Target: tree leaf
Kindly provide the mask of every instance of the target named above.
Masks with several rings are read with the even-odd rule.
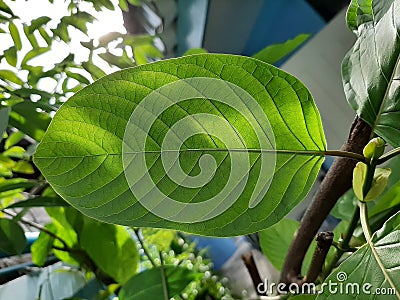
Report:
[[[100,78],[105,76],[107,74],[98,67],[91,62],[89,61],[87,62],[82,62],[82,65],[85,70],[89,72],[94,80],[100,79]]]
[[[32,34],[36,29],[38,29],[49,22],[51,19],[50,17],[46,16],[42,16],[38,18],[31,21],[31,25],[29,26],[29,30],[28,32]]]
[[[17,202],[10,205],[6,208],[12,208],[31,207],[62,207],[69,206],[69,204],[59,197],[39,196],[37,197],[31,198],[26,200]]]
[[[66,16],[61,19],[61,23],[62,23],[73,26],[85,34],[87,34],[87,23],[92,23],[95,19],[92,15],[86,12],[79,12],[70,16]]]
[[[17,50],[15,46],[13,46],[6,50],[4,50],[4,55],[8,63],[12,66],[16,67],[17,61]]]
[[[6,150],[20,142],[25,136],[25,134],[19,131],[18,131],[11,133],[7,139],[4,146],[5,150]]]
[[[81,74],[69,71],[65,71],[65,72],[67,76],[76,80],[82,83],[86,84],[90,84],[90,82],[87,78],[82,75]]]
[[[17,27],[13,22],[9,22],[9,30],[15,46],[17,50],[21,50],[22,48],[22,44],[20,35]]]
[[[143,228],[141,232],[142,232],[143,236],[147,243],[149,243],[155,245],[159,251],[168,251],[170,248],[171,243],[174,239],[176,235],[176,232],[172,230],[165,229],[151,228]]]
[[[70,38],[68,30],[68,27],[66,23],[64,22],[60,22],[55,29],[51,29],[52,33],[57,36],[66,43],[68,43],[70,42]]]
[[[140,273],[131,278],[122,288],[119,294],[119,300],[143,300],[147,299],[158,300],[165,300],[162,283],[162,276],[161,267],[157,267]],[[165,265],[165,272],[168,288],[168,298],[172,298],[184,290],[187,285],[193,280],[197,278],[200,275],[184,268],[175,266]]]
[[[13,220],[8,219],[0,218],[0,251],[10,255],[21,254],[25,248],[27,244],[26,238],[23,230],[18,223]]]
[[[319,114],[308,90],[296,78],[272,66],[255,59],[231,55],[202,54],[162,61],[117,72],[101,79],[76,94],[61,107],[37,150],[34,161],[56,192],[85,214],[103,221],[137,227],[161,227],[208,235],[224,236],[245,234],[267,228],[282,218],[305,197],[316,177],[322,161],[321,157],[301,152],[305,150],[325,151],[325,141]],[[177,178],[170,179],[162,164],[168,161],[173,164],[178,158],[182,168]],[[134,182],[142,176],[151,180],[141,185],[146,189],[137,189]],[[190,135],[177,138],[171,136],[179,124],[184,127],[177,131]],[[139,104],[153,107],[144,109],[152,111],[157,121],[150,114],[140,112]],[[275,154],[276,150],[300,150],[301,155],[283,153]],[[157,197],[147,194],[148,183],[158,190]],[[138,137],[144,139],[145,150],[131,150],[143,145],[137,142]],[[159,149],[166,139],[169,144],[166,151]],[[144,157],[145,165],[135,165],[140,158]],[[200,121],[190,115],[212,119]],[[152,117],[155,123],[147,130],[147,126]],[[177,184],[193,178],[193,182]],[[199,203],[193,206],[188,203]]]
[[[28,162],[23,160],[19,160],[21,161],[16,162],[15,166],[12,169],[12,171],[16,173],[27,174],[34,174],[35,172],[33,166]],[[25,155],[25,152],[24,153]]]
[[[39,45],[35,36],[33,32],[32,34],[30,31],[30,26],[25,24],[24,26],[23,24],[23,29],[25,34],[31,45],[33,49],[38,48],[39,48]]]
[[[36,265],[40,267],[44,266],[46,259],[52,248],[54,241],[54,237],[53,237],[48,234],[44,232],[40,232],[38,239],[32,244],[31,248],[32,258],[32,262]],[[44,226],[50,231],[53,232],[57,231],[56,230],[54,224],[51,223]]]
[[[15,179],[3,180],[5,181],[0,181],[0,193],[2,192],[19,189],[26,189],[31,188],[36,185],[36,183],[23,178],[13,178]]]
[[[369,22],[373,20],[372,0],[351,0],[346,16],[347,24],[350,29],[354,31],[356,31],[360,25]]]
[[[33,49],[28,52],[27,53],[24,57],[21,63],[21,66],[24,67],[25,67],[28,61],[38,56],[39,56],[44,53],[48,52],[51,48],[49,47],[39,47]]]
[[[25,101],[12,106],[12,110],[10,113],[10,119],[9,121],[10,125],[15,127],[37,141],[40,141],[44,134],[49,124],[50,124],[51,118],[48,114],[41,112],[36,112],[37,104],[29,101]]]
[[[299,222],[295,220],[289,219],[282,219],[277,223],[270,227],[260,232],[260,245],[263,253],[277,270],[281,271],[284,262],[289,249],[290,245],[297,230],[299,226]],[[310,247],[304,259],[302,270],[302,274],[306,274],[309,266],[312,259],[313,253],[315,246],[315,242],[313,242]]]
[[[137,273],[139,260],[139,253],[136,244],[128,232],[126,228],[119,226],[103,223],[87,218],[85,218],[83,227],[80,233],[80,241],[82,246],[96,264],[107,274],[114,278],[118,283],[123,284],[128,281],[131,277]]]
[[[9,115],[11,109],[8,107],[2,107],[4,108],[0,108],[0,141],[2,140],[4,132],[6,131],[8,125]]]
[[[163,58],[163,54],[154,46],[150,44],[143,44],[145,45],[141,45],[134,47],[133,52],[135,60],[137,65],[142,65],[147,63],[150,62],[150,58],[154,59],[157,58]]]
[[[128,4],[126,0],[119,0],[119,6],[121,9],[121,10],[126,12],[129,11]]]
[[[376,299],[375,288],[385,289],[394,288],[397,295],[386,294],[384,299],[400,299],[400,256],[398,255],[400,248],[400,213],[398,213],[385,223],[383,227],[372,236],[372,240],[374,249],[367,243],[360,248],[344,261],[331,275],[326,278],[325,282],[340,283],[343,285],[347,283],[353,284],[357,283],[362,293],[362,286],[366,284],[370,285],[370,294],[362,294],[362,299]],[[323,294],[319,295],[316,299],[336,299],[337,295],[332,294],[328,289],[325,289]],[[339,299],[353,299],[354,295],[341,295]],[[345,277],[345,281],[341,280]]]
[[[3,2],[5,1],[1,0],[0,1],[0,11],[2,11],[11,15],[12,16],[14,16],[14,13],[13,12],[7,4]]]
[[[355,44],[345,57],[342,66],[343,82],[347,100],[360,117],[372,127],[375,133],[382,137],[394,147],[400,146],[400,141],[398,137],[400,132],[400,70],[399,66],[400,56],[400,23],[397,17],[400,13],[400,0],[376,1],[372,3],[372,18],[368,7],[371,1],[360,1],[360,7],[356,9],[357,16],[351,6],[349,15],[352,20],[356,19],[357,25],[354,21],[350,21],[350,26],[357,28],[357,40]]]
[[[0,80],[7,80],[11,82],[15,83],[22,86],[24,82],[12,71],[10,70],[2,69],[4,70],[0,70]]]
[[[202,48],[193,48],[188,50],[181,56],[184,56],[198,54],[208,53],[208,51],[206,49]]]
[[[310,36],[310,34],[300,34],[292,39],[290,39],[283,43],[279,43],[268,46],[258,52],[251,57],[253,57],[267,63],[273,64],[277,62],[285,57],[294,51],[306,41]]]

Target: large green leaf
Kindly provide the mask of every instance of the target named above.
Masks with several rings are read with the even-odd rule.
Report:
[[[296,155],[285,153],[275,154],[276,150],[300,150],[325,151],[325,141],[319,114],[309,92],[300,81],[279,69],[255,59],[231,55],[202,54],[163,61],[117,72],[101,79],[77,93],[60,108],[36,152],[34,161],[57,193],[85,214],[103,221],[139,227],[163,227],[207,235],[226,236],[244,234],[267,228],[282,218],[305,197],[314,181],[322,161],[321,157],[308,154]]]
[[[381,229],[376,232],[372,237],[372,247],[367,243],[355,252],[340,265],[324,282],[329,282],[343,285],[358,284],[360,295],[360,299],[382,299],[377,297],[378,287],[381,291],[386,291],[385,299],[400,299],[400,257],[398,254],[400,250],[400,213],[398,213],[388,220]],[[316,299],[337,299],[337,294],[333,294],[327,287],[323,294],[319,295]],[[349,293],[340,295],[340,299],[354,299],[354,294]],[[367,290],[370,294],[363,292],[363,287],[369,284]]]
[[[149,299],[156,300],[165,300],[162,283],[162,271],[160,266],[140,273],[133,277],[124,285],[119,294],[119,300],[145,300]],[[168,298],[172,298],[178,294],[193,280],[199,275],[187,269],[175,266],[165,265],[165,275],[168,288]]]
[[[106,273],[114,278],[118,283],[123,284],[134,275],[137,273],[139,260],[139,253],[136,244],[131,237],[126,228],[119,226],[103,223],[86,218],[85,217],[83,226],[79,236],[82,247],[89,255],[96,264]]]
[[[393,146],[400,146],[399,136],[400,132],[400,69],[399,65],[400,57],[400,21],[398,17],[400,13],[400,0],[374,1],[360,1],[353,1],[349,9],[348,18],[349,27],[354,28],[358,38],[355,44],[344,59],[342,67],[343,82],[347,100],[360,117],[370,125],[377,134],[381,136]]]

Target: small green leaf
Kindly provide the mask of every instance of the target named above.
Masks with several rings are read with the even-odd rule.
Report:
[[[141,65],[146,64],[150,62],[150,58],[154,59],[157,58],[163,58],[163,55],[155,46],[148,44],[144,45],[140,45],[135,47],[133,53],[134,53],[134,57],[137,65]]]
[[[66,72],[65,70],[65,72],[67,76],[76,80],[82,83],[86,84],[90,84],[90,82],[87,78],[82,75],[78,73],[72,72],[67,70]]]
[[[354,193],[353,189],[350,189],[340,198],[339,199],[330,213],[330,214],[336,218],[343,220],[350,221],[351,218],[353,214],[355,207],[357,206],[358,200]]]
[[[22,86],[24,82],[16,75],[13,71],[4,69],[5,70],[0,70],[0,80],[6,80],[17,84]]]
[[[23,25],[23,29],[25,34],[31,45],[33,49],[38,48],[39,48],[39,45],[35,36],[34,33],[30,33],[30,26],[26,25]]]
[[[38,18],[31,21],[31,25],[29,27],[29,31],[27,31],[31,34],[37,29],[38,29],[49,22],[51,19],[50,17],[46,16],[42,16]]]
[[[66,23],[61,21],[55,29],[51,29],[51,31],[63,41],[66,43],[68,43],[70,42],[70,38],[68,30],[68,27]]]
[[[261,60],[267,63],[273,64],[277,62],[294,51],[306,41],[310,36],[310,34],[300,34],[292,39],[290,39],[283,43],[275,44],[268,46],[260,51],[253,55],[254,58]]]
[[[21,39],[17,26],[12,22],[10,22],[9,25],[9,30],[12,38],[14,42],[14,44],[17,50],[21,50],[22,48],[22,44]]]
[[[36,183],[23,178],[16,178],[14,179],[10,179],[2,181],[0,181],[0,193],[2,192],[19,189],[23,189],[23,190],[34,187],[36,184]],[[1,160],[0,162],[1,164]]]
[[[141,2],[140,4],[140,0],[128,0],[128,2],[132,5],[136,6],[140,6]]]
[[[171,243],[174,239],[176,236],[176,232],[172,230],[153,228],[142,228],[142,233],[147,243],[149,243],[155,245],[159,251],[168,251],[170,248]]]
[[[38,56],[39,56],[44,53],[48,52],[51,48],[49,47],[39,47],[31,50],[25,55],[21,63],[21,66],[24,67],[25,67],[28,61]]]
[[[85,34],[87,34],[87,23],[92,23],[95,19],[92,15],[86,12],[81,12],[76,13],[70,16],[66,16],[61,19],[61,23],[73,26]]]
[[[117,283],[123,284],[128,281],[131,277],[137,273],[139,260],[139,253],[136,245],[126,228],[119,226],[103,223],[87,218],[85,218],[83,227],[80,233],[80,240],[82,246],[96,264],[107,274],[116,280]]]
[[[140,273],[131,278],[122,288],[119,294],[119,300],[140,300],[144,299],[161,300],[165,300],[162,283],[162,276],[161,267],[157,267]],[[184,268],[175,266],[165,265],[165,274],[168,287],[168,298],[171,298],[177,295],[184,290],[189,283],[199,277],[199,274]]]
[[[369,22],[373,20],[372,0],[351,0],[351,2],[347,11],[346,18],[347,24],[350,29],[354,31],[358,29],[359,25]]]
[[[0,141],[1,141],[6,130],[8,125],[9,115],[9,114],[11,110],[9,107],[4,107],[6,108],[0,108]]]
[[[128,4],[126,0],[119,0],[119,6],[121,9],[122,10],[126,12],[129,11]]]
[[[33,167],[30,163],[26,161],[21,160],[19,161],[18,161],[12,169],[12,171],[16,173],[27,174],[34,174],[35,172]],[[25,151],[24,152],[25,154]]]
[[[8,206],[6,207],[9,208],[21,208],[42,207],[67,207],[70,205],[69,204],[59,197],[39,196],[37,197],[36,197],[21,201],[19,201]],[[0,186],[1,188],[1,183]]]
[[[10,148],[3,152],[3,155],[7,157],[18,158],[22,159],[23,158],[25,157],[25,149],[19,146],[14,146]]]
[[[23,229],[19,226],[17,222],[9,219],[0,218],[0,251],[10,255],[21,254],[25,248],[27,244],[26,238]]]
[[[17,61],[17,50],[15,46],[13,46],[6,50],[4,50],[4,55],[8,63],[12,66],[16,67]]]
[[[14,16],[14,13],[13,12],[7,4],[2,0],[0,0],[0,11],[2,11],[6,13],[12,15],[10,16]]]
[[[181,56],[193,55],[196,54],[208,53],[208,51],[206,49],[202,48],[193,48],[188,50]]]
[[[107,74],[98,67],[91,62],[89,61],[87,62],[83,62],[82,64],[83,68],[91,74],[94,80],[100,79],[106,75]]]
[[[25,136],[25,134],[19,131],[18,131],[11,133],[7,139],[5,143],[4,147],[6,150],[11,147],[15,145],[21,141]]]
[[[116,66],[122,69],[135,66],[135,63],[125,55],[127,54],[125,52],[123,56],[117,56],[112,54],[108,52],[104,53],[99,54],[99,56],[111,65],[114,66]]]
[[[52,40],[53,41],[51,36],[47,33],[46,29],[42,27],[41,27],[38,29],[40,34],[47,44],[49,46],[53,45],[52,44]]]
[[[36,265],[40,267],[44,266],[46,259],[52,248],[54,241],[54,237],[53,237],[48,234],[42,231],[39,235],[38,239],[32,244],[31,248],[32,258],[32,262]],[[45,228],[52,232],[56,231],[54,224],[49,224],[45,225]]]

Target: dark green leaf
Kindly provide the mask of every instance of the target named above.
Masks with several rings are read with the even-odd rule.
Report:
[[[330,214],[335,217],[342,220],[347,220],[348,222],[351,218],[353,214],[355,207],[357,206],[358,200],[354,193],[353,189],[349,189],[341,198],[340,197],[336,204],[332,210]]]
[[[39,197],[37,197],[14,203],[7,207],[8,208],[12,208],[31,207],[66,207],[70,205],[61,198],[59,197],[37,196]],[[1,188],[1,183],[0,186]]]
[[[135,47],[133,51],[134,57],[137,65],[142,65],[152,61],[148,59],[163,58],[163,54],[154,46],[149,44],[146,45],[140,45]]]
[[[34,161],[55,190],[72,205],[91,217],[107,222],[140,227],[161,227],[208,235],[224,236],[245,234],[267,228],[277,222],[305,197],[314,181],[322,162],[322,157],[301,152],[307,150],[320,152],[325,150],[325,141],[319,114],[308,90],[296,78],[270,65],[255,59],[232,55],[200,54],[150,64],[117,72],[101,79],[74,95],[61,107],[36,152]],[[166,153],[179,153],[179,162],[187,178],[200,173],[200,168],[206,167],[209,181],[194,188],[180,185],[166,174],[161,156]],[[165,202],[159,207],[150,206],[145,194],[133,182],[144,172],[149,175],[149,185],[155,183],[163,199],[178,200]],[[176,131],[170,126],[185,119],[185,128],[178,132],[200,132],[183,143],[173,138],[171,152],[160,149],[166,135]],[[130,130],[137,130],[153,123],[146,136],[141,133],[146,149],[137,149],[138,134],[130,137]],[[144,110],[158,111],[154,121],[146,114],[130,119],[139,104],[152,106]],[[132,158],[145,156],[146,165],[131,167]],[[214,121],[199,122],[191,115],[205,114]],[[214,157],[215,168],[209,168],[200,157]],[[302,155],[274,152],[282,150],[299,150]],[[152,98],[160,93],[160,89],[168,89],[162,97]],[[228,153],[231,148],[238,150],[236,156]],[[235,181],[228,181],[230,176],[235,176]],[[244,147],[255,150],[249,153]],[[196,209],[192,206],[189,202],[196,203]],[[217,126],[214,119],[222,123]]]
[[[21,39],[17,26],[12,22],[10,22],[9,25],[9,30],[12,38],[14,42],[14,44],[17,50],[21,50],[22,48],[22,44]]]
[[[4,108],[0,108],[0,141],[2,140],[4,132],[6,131],[8,125],[9,115],[11,108],[7,107],[2,107]]]
[[[24,101],[13,106],[10,115],[10,119],[9,121],[10,125],[15,127],[21,131],[28,135],[37,141],[40,141],[44,134],[51,120],[50,116],[48,114],[36,111],[37,105],[29,101]]]
[[[12,66],[16,67],[17,61],[17,50],[15,46],[13,46],[6,50],[4,50],[4,55],[8,63]]]
[[[161,267],[157,267],[140,273],[131,278],[122,288],[119,294],[119,300],[144,300],[148,299],[157,300],[165,300],[162,284],[162,276]],[[166,265],[165,268],[165,272],[168,288],[168,298],[172,298],[184,290],[187,285],[193,280],[195,280],[200,275],[184,268]]]
[[[357,15],[350,18],[358,20],[356,25],[350,21],[350,26],[357,26],[357,40],[355,44],[345,57],[342,66],[342,74],[345,93],[348,101],[357,114],[372,127],[373,131],[395,147],[400,146],[399,136],[400,132],[400,70],[399,66],[400,56],[400,23],[397,18],[399,11],[400,0],[389,0],[385,1],[373,1],[372,6],[373,20],[369,16],[368,9],[356,8]],[[359,7],[369,6],[370,2],[364,1],[358,1],[363,4]]]
[[[32,34],[36,29],[38,29],[49,22],[51,19],[50,17],[46,16],[42,16],[38,18],[31,21],[31,25],[29,26],[29,30],[28,32]]]
[[[5,70],[0,70],[0,80],[6,80],[17,84],[22,86],[23,84],[23,82],[13,71],[4,69]]]
[[[275,44],[268,46],[260,51],[253,55],[254,58],[261,60],[267,63],[273,64],[284,58],[286,56],[290,54],[294,51],[306,41],[310,36],[309,34],[299,34],[298,36],[283,43]]]
[[[27,244],[26,238],[23,229],[19,226],[17,222],[9,219],[0,218],[0,251],[10,255],[21,254],[25,248]]]
[[[32,258],[32,262],[36,265],[40,267],[41,267],[45,264],[46,260],[46,259],[52,248],[54,242],[54,238],[48,234],[42,231],[39,235],[38,239],[32,244],[31,248]],[[55,225],[50,223],[45,226],[49,231],[54,232],[56,231]]]

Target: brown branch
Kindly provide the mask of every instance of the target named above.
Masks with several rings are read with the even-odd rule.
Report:
[[[357,161],[346,158],[337,158],[326,175],[319,188],[311,204],[308,208],[302,220],[298,231],[291,245],[284,264],[281,275],[281,282],[289,284],[293,282],[298,283],[301,276],[301,269],[304,257],[314,237],[325,219],[338,200],[351,186],[353,169]],[[368,142],[371,134],[371,130],[370,126],[359,118],[356,117],[351,129],[348,139],[341,149],[343,151],[353,152],[361,154],[364,147]]]
[[[325,260],[333,241],[334,236],[333,232],[322,232],[317,235],[316,240],[317,242],[311,263],[304,281],[310,283],[315,281],[322,270]]]
[[[259,292],[258,286],[263,283],[258,270],[253,256],[251,251],[249,251],[241,256],[242,260],[244,263],[251,277],[253,284],[254,288],[255,288],[257,295],[266,295]]]

